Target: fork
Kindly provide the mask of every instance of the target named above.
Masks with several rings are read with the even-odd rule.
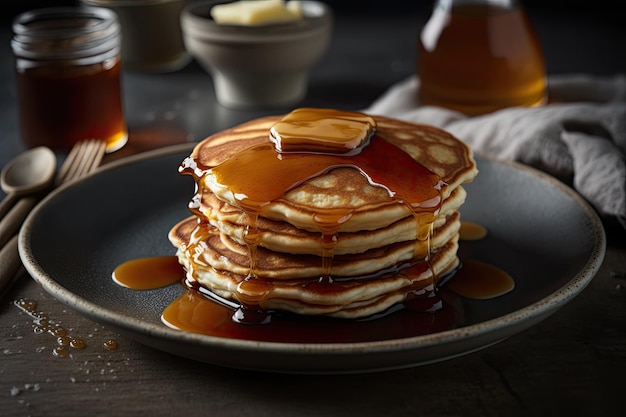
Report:
[[[79,179],[92,172],[100,165],[106,149],[106,142],[96,139],[87,139],[77,143],[73,146],[55,177],[54,183],[54,187]],[[20,268],[21,264],[18,251],[18,237],[17,233],[25,217],[36,204],[38,200],[34,197],[25,202],[21,211],[21,218],[17,217],[14,222],[14,230],[11,230],[12,237],[0,250],[0,293],[12,282]]]
[[[97,168],[100,164],[106,149],[106,143],[98,139],[88,139],[79,142],[73,146],[66,159],[55,178],[54,185],[58,186],[66,182],[81,178]]]

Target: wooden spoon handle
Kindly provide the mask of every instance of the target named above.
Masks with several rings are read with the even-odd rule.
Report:
[[[0,219],[5,216],[5,215],[13,206],[17,200],[18,200],[19,196],[13,193],[12,194],[8,194],[0,203]]]
[[[36,196],[28,196],[20,199],[9,212],[7,215],[0,220],[0,246],[3,246],[7,242],[15,235],[16,235],[27,216],[40,199]]]
[[[18,249],[17,235],[14,235],[9,241],[9,242],[0,249],[0,294],[10,284],[15,277],[21,265]]]

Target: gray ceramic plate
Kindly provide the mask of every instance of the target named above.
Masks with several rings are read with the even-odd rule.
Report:
[[[172,330],[159,321],[162,310],[184,290],[181,285],[146,291],[134,291],[119,286],[112,281],[111,273],[116,266],[129,259],[174,254],[166,236],[171,225],[188,215],[187,203],[193,192],[192,178],[178,175],[177,167],[191,149],[191,144],[146,154],[108,166],[89,177],[56,190],[31,213],[22,230],[19,241],[20,254],[28,271],[45,290],[77,311],[142,343],[174,354],[224,366],[265,371],[309,373],[347,373],[402,368],[439,361],[482,349],[526,329],[549,316],[583,290],[597,271],[604,257],[605,239],[602,224],[594,212],[579,196],[557,181],[530,169],[477,156],[480,173],[475,182],[467,186],[468,198],[462,210],[463,218],[486,226],[490,233],[486,239],[461,246],[474,257],[501,267],[516,279],[516,288],[511,293],[489,301],[464,301],[461,306],[463,319],[457,328],[430,334],[372,342],[319,344],[259,342],[212,337]]]

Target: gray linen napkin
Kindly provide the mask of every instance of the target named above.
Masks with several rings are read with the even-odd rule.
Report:
[[[614,218],[626,229],[626,75],[602,77],[575,74],[550,77],[548,81],[550,103],[544,106],[531,108],[514,107],[501,110],[482,116],[469,117],[454,111],[432,106],[420,106],[415,95],[420,83],[415,75],[392,86],[364,112],[371,114],[387,116],[409,121],[437,126],[446,130],[465,142],[474,150],[508,160],[516,161],[535,167],[552,175],[572,186],[595,207],[601,215]]]

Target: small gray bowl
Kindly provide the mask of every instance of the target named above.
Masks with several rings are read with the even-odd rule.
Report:
[[[225,1],[203,1],[188,5],[181,14],[181,25],[186,49],[212,77],[218,102],[226,107],[240,109],[278,108],[293,105],[305,97],[308,84],[308,72],[311,66],[318,62],[327,49],[331,37],[333,17],[330,8],[323,3],[315,1],[302,1],[304,19],[298,21],[260,26],[218,25],[210,16],[211,7]]]

